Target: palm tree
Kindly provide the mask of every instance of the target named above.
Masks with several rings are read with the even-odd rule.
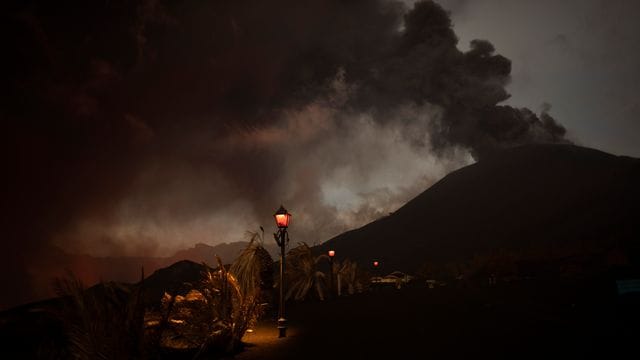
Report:
[[[195,358],[205,355],[208,351],[222,349],[228,352],[232,352],[241,344],[241,340],[246,331],[255,324],[264,309],[261,305],[261,295],[264,283],[271,284],[273,262],[269,254],[262,245],[262,236],[257,233],[248,233],[250,238],[249,244],[244,248],[238,257],[227,270],[220,258],[216,256],[218,266],[216,270],[204,264],[203,281],[197,292],[201,297],[203,302],[182,302],[182,307],[190,307],[187,321],[182,321],[178,327],[178,338],[186,339],[190,344],[200,346]]]
[[[203,295],[211,313],[210,320],[211,327],[209,331],[209,335],[202,345],[200,350],[196,357],[205,352],[210,348],[226,344],[226,350],[231,351],[237,348],[246,330],[256,322],[261,310],[257,298],[259,294],[259,278],[254,271],[256,266],[248,263],[241,267],[236,261],[230,268],[243,269],[240,272],[244,278],[240,280],[224,267],[220,258],[216,256],[218,264],[218,269],[212,272],[207,266],[203,283]],[[246,248],[243,253],[250,254]],[[243,285],[247,290],[243,292]]]
[[[213,306],[216,317],[224,323],[223,329],[227,331],[227,351],[231,351],[239,345],[243,336],[247,329],[254,325],[263,310],[261,303],[273,288],[273,261],[270,255],[263,245],[264,241],[264,231],[261,226],[262,232],[247,232],[249,243],[243,250],[227,271],[218,256],[218,270],[213,272],[209,271],[205,272],[205,295]],[[214,343],[217,339],[214,336],[210,338]],[[205,350],[206,345],[200,349]]]
[[[273,268],[274,264],[270,254],[264,247],[264,230],[262,233],[254,232],[246,232],[249,239],[249,243],[232,265],[229,271],[238,279],[242,293],[246,296],[253,296],[258,299],[263,300],[268,300],[268,296],[273,288]]]
[[[342,295],[341,294],[342,286],[346,286],[348,294],[352,295],[362,286],[358,278],[358,270],[357,263],[353,262],[346,258],[342,263],[336,264],[337,272],[336,270],[338,296]]]
[[[312,252],[310,247],[305,243],[300,243],[298,246],[290,250],[287,255],[287,259],[286,276],[288,288],[286,299],[293,297],[296,300],[301,300],[305,298],[309,295],[309,291],[314,288],[318,297],[324,301],[324,288],[326,287],[324,283],[325,274],[317,269],[318,263],[329,258],[324,254],[315,257]]]
[[[144,310],[142,286],[130,286],[109,282],[102,282],[90,289],[85,289],[81,281],[69,272],[66,277],[56,279],[54,285],[56,292],[63,300],[64,305],[58,314],[64,325],[66,336],[68,340],[67,348],[62,351],[68,353],[64,356],[59,356],[77,359],[115,359],[119,358],[136,359],[143,358],[152,351],[144,341]]]

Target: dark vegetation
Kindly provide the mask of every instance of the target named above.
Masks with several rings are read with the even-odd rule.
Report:
[[[183,358],[194,359],[234,353],[241,349],[241,339],[247,329],[254,325],[265,309],[265,301],[269,301],[272,289],[273,260],[253,233],[251,240],[231,266],[223,266],[220,257],[216,268],[188,261],[180,261],[167,268],[159,270],[147,278],[134,285],[107,282],[85,289],[82,283],[71,274],[57,280],[55,285],[59,298],[13,309],[2,314],[0,328],[3,345],[0,352],[8,357],[51,359],[145,359]]]
[[[94,284],[103,279],[119,282],[132,283],[139,281],[141,266],[149,274],[159,269],[167,268],[179,261],[188,260],[197,263],[205,262],[210,263],[214,261],[215,256],[219,256],[225,265],[233,262],[241,251],[248,245],[247,241],[231,242],[212,246],[200,243],[191,248],[181,250],[168,257],[134,257],[122,256],[100,257],[78,254],[70,254],[54,246],[47,246],[41,251],[47,254],[32,264],[34,271],[45,276],[38,276],[33,286],[38,288],[40,299],[56,295],[49,283],[52,278],[66,276],[65,269],[72,271],[84,284]],[[9,295],[0,302],[0,308],[20,304],[21,300]],[[271,254],[276,251],[276,245],[267,243],[263,245]],[[31,301],[38,300],[35,296]]]

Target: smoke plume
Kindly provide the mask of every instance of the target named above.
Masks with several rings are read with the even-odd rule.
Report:
[[[51,245],[96,255],[161,254],[199,242],[237,241],[245,230],[270,225],[270,214],[282,203],[294,213],[293,241],[321,242],[342,231],[386,215],[450,171],[501,148],[535,142],[564,142],[565,129],[548,114],[498,105],[510,96],[505,90],[512,64],[486,40],[474,40],[468,52],[459,51],[449,15],[434,1],[417,2],[411,9],[397,1],[339,0],[207,1],[118,0],[114,1],[21,1],[7,6],[2,24],[5,38],[2,120],[7,194],[3,202],[3,283],[23,290],[37,277],[35,261],[47,257]],[[15,295],[27,299],[35,295],[27,292]]]

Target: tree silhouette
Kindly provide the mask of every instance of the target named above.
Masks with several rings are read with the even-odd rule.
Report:
[[[324,254],[318,256],[314,256],[309,246],[305,243],[300,243],[298,246],[290,250],[287,254],[286,280],[287,288],[286,298],[288,299],[292,297],[297,300],[301,300],[306,298],[312,288],[315,289],[317,296],[324,301],[326,287],[325,280],[326,276],[323,272],[318,270],[318,264],[320,261],[327,260],[328,256]]]

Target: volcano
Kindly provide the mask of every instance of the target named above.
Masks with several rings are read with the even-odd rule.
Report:
[[[614,250],[622,252],[625,261],[638,262],[639,209],[640,159],[608,154],[597,150],[566,144],[537,144],[506,149],[485,157],[476,163],[451,173],[393,213],[357,229],[338,235],[320,246],[318,251],[336,250],[340,257],[351,258],[362,264],[369,264],[378,259],[386,270],[414,271],[427,262],[466,261],[477,255],[505,251],[516,252],[522,256],[549,258],[589,253],[605,256]]]

